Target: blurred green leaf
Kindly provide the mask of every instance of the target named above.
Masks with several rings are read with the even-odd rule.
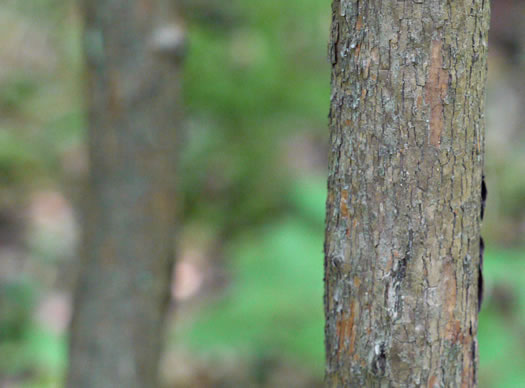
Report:
[[[201,350],[232,348],[242,353],[263,355],[274,354],[290,357],[308,365],[320,374],[323,363],[322,263],[322,236],[296,219],[290,218],[245,235],[232,245],[231,252],[234,280],[224,300],[212,306],[187,328],[188,333],[180,336],[181,341],[185,339]]]

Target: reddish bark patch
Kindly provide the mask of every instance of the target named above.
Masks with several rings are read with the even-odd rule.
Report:
[[[439,385],[437,383],[438,381],[438,377],[435,375],[434,375],[429,378],[427,386],[429,388],[433,388]]]
[[[444,113],[443,100],[447,93],[448,89],[448,72],[443,69],[442,44],[441,40],[433,40],[431,50],[431,62],[428,77],[425,88],[425,94],[426,102],[430,107],[431,111],[430,118],[430,134],[429,139],[431,145],[438,147],[441,141],[441,136],[444,125]]]
[[[422,107],[423,103],[423,98],[420,94],[417,98],[417,108],[420,109]]]
[[[464,336],[461,331],[461,322],[458,320],[452,320],[454,321],[450,321],[447,323],[446,332],[446,338],[453,342],[454,343],[463,343],[465,339]]]
[[[348,199],[348,191],[346,190],[342,190],[341,196],[340,207],[341,215],[345,218],[347,218],[349,213],[348,212],[348,207],[347,203]]]
[[[356,25],[355,27],[356,31],[360,31],[363,27],[363,19],[361,15],[359,15],[357,19]]]
[[[354,287],[356,290],[359,289],[361,283],[361,279],[357,276],[354,276],[353,280],[354,284]]]
[[[361,47],[358,43],[355,48],[355,56],[358,57],[360,53]]]
[[[345,347],[346,340],[348,340],[348,354],[353,354],[355,347],[355,342],[356,334],[355,325],[356,305],[355,300],[352,300],[350,304],[350,311],[342,314],[340,320],[336,324],[337,336],[339,340],[338,353],[338,357],[340,356],[341,352]]]

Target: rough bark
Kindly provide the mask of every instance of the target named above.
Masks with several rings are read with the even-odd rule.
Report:
[[[89,150],[90,170],[89,183],[85,193],[84,228],[81,270],[75,297],[70,347],[70,364],[66,386],[73,388],[156,388],[163,322],[168,305],[173,260],[175,197],[175,129],[178,114],[177,101],[179,80],[178,67],[183,41],[180,25],[165,3],[159,0],[86,0],[84,4],[85,25],[84,44],[87,67],[87,97],[89,125]]]
[[[326,386],[332,387],[476,387],[478,357],[477,332],[481,188],[484,145],[484,110],[489,2],[485,0],[444,1],[440,0],[334,0],[330,50],[332,69],[332,88],[330,122],[331,133],[325,250]]]

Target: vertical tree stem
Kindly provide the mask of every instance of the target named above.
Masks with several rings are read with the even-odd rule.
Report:
[[[87,66],[87,102],[89,110],[89,143],[90,177],[85,197],[84,232],[82,251],[82,266],[76,294],[70,346],[70,365],[67,383],[69,388],[156,388],[163,323],[168,304],[173,260],[173,242],[175,207],[175,132],[178,114],[179,75],[178,71],[176,25],[159,25],[159,13],[168,21],[161,0],[86,0],[84,5],[85,25],[84,43]]]
[[[477,329],[481,187],[484,147],[484,112],[489,16],[489,0],[370,0],[334,0],[330,50],[332,66],[331,132],[325,251],[326,381],[328,387],[473,387],[477,385]]]

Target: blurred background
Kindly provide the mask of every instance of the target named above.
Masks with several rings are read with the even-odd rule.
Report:
[[[178,253],[170,319],[162,365],[164,387],[321,387],[324,359],[322,293],[324,207],[326,184],[330,68],[326,56],[330,15],[330,0],[251,1],[183,0],[183,13],[190,42],[183,77],[185,120],[181,129],[180,189],[184,212],[179,222]],[[74,0],[3,0],[0,4],[0,388],[60,387],[66,363],[67,329],[71,311],[71,295],[77,263],[76,247],[79,231],[74,204],[86,172],[85,137],[86,126],[82,87],[81,16]],[[525,222],[525,125],[521,116],[525,100],[525,3],[518,0],[494,0],[489,64],[486,173],[489,193],[483,233],[487,247],[485,257],[486,296],[480,320],[481,387],[525,387]]]

